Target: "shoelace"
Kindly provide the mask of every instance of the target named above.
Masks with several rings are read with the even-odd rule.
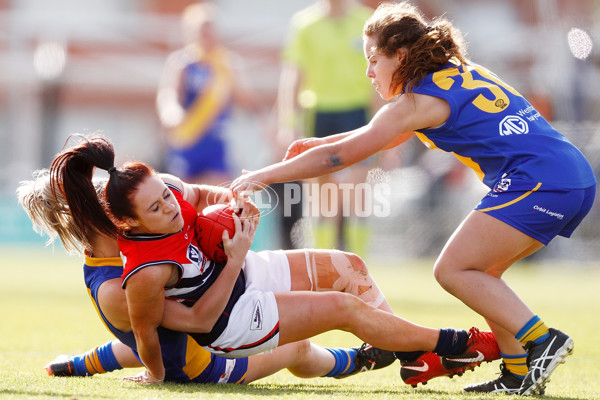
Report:
[[[469,331],[469,344],[476,336],[478,340],[482,342],[493,343],[497,342],[496,341],[494,335],[490,332],[480,332],[480,330],[476,327],[472,327]]]
[[[371,345],[367,343],[363,343],[360,347],[358,351],[358,353],[359,353],[363,352],[366,348],[370,346]]]
[[[499,376],[503,376],[505,372],[508,372],[506,365],[503,361],[500,365],[500,372],[498,374]]]

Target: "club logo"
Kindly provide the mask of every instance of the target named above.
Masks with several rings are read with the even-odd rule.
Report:
[[[529,127],[527,122],[522,118],[516,115],[506,116],[499,124],[499,134],[502,136],[506,136],[514,134],[527,134],[529,131]]]
[[[504,178],[506,179],[501,179],[496,185],[493,190],[495,192],[502,192],[507,191],[511,184],[511,179],[509,178]]]
[[[188,246],[188,252],[187,257],[190,261],[194,263],[198,263],[200,258],[200,254],[199,249],[195,246],[191,244],[189,245]]]

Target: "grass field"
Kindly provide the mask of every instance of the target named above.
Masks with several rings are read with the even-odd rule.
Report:
[[[121,382],[120,378],[138,371],[123,371],[86,378],[50,378],[42,368],[57,355],[79,353],[112,338],[96,315],[83,284],[80,258],[67,256],[58,245],[54,252],[50,249],[0,247],[2,263],[0,269],[0,398],[131,399],[223,399],[329,399],[333,398],[362,399],[441,399],[446,400],[507,398],[503,395],[468,395],[460,392],[465,384],[494,378],[498,368],[498,362],[487,364],[460,378],[439,378],[415,389],[403,383],[398,376],[399,363],[386,369],[359,375],[343,380],[324,378],[302,380],[284,371],[246,386],[224,385],[184,385],[166,384],[157,388]],[[540,265],[521,264],[508,273],[506,278],[515,289],[546,322],[569,333],[575,339],[575,355],[569,358],[567,363],[556,370],[543,398],[550,399],[600,399],[600,345],[598,339],[600,326],[600,265],[577,266],[557,262]],[[373,262],[368,266],[397,313],[418,323],[438,327],[453,326],[467,328],[474,325],[483,327],[483,320],[437,286],[431,274],[431,261]],[[361,341],[344,332],[331,332],[312,339],[317,343],[330,346],[358,345]]]

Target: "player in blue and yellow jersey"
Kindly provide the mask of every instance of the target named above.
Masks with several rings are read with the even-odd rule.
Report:
[[[61,193],[52,193],[47,169],[34,172],[34,180],[22,182],[18,190],[19,201],[29,216],[38,232],[47,234],[52,242],[57,236],[70,253],[86,253],[83,269],[86,287],[96,309],[104,324],[116,338],[83,354],[70,357],[61,356],[45,367],[49,374],[57,376],[88,376],[129,367],[143,367],[136,350],[136,343],[129,318],[125,293],[121,286],[123,267],[116,239],[97,232],[85,221],[75,222]],[[345,349],[320,347],[305,340],[282,346],[270,353],[234,359],[229,359],[212,354],[205,350],[186,334],[159,327],[158,331],[165,372],[165,381],[183,383],[248,383],[286,368],[294,375],[305,378],[322,376],[339,377],[349,376],[363,371],[382,368],[392,363],[395,359],[392,354],[369,346]],[[104,182],[97,181],[96,190],[101,192]],[[129,380],[140,381],[139,377],[133,377]]]
[[[189,5],[184,11],[181,18],[185,46],[173,52],[167,59],[157,94],[156,103],[159,118],[166,130],[166,148],[165,160],[167,171],[176,175],[189,182],[201,182],[205,184],[220,184],[230,180],[226,138],[226,130],[235,103],[243,107],[256,109],[258,101],[241,83],[240,71],[236,71],[236,58],[220,41],[215,25],[215,5],[208,3]]]
[[[382,108],[365,127],[322,139],[304,139],[292,143],[283,162],[244,174],[233,182],[232,188],[237,194],[259,190],[269,184],[309,178],[337,171],[388,148],[399,145],[416,135],[426,146],[451,153],[473,170],[490,190],[450,238],[435,264],[434,275],[444,288],[486,319],[497,339],[503,356],[502,373],[498,379],[467,387],[465,391],[518,393],[524,395],[542,393],[551,373],[573,350],[573,340],[563,332],[547,327],[500,278],[511,265],[541,248],[557,235],[569,237],[592,207],[596,189],[596,179],[591,167],[581,152],[550,125],[520,93],[487,69],[468,60],[460,32],[442,17],[429,22],[417,8],[406,2],[381,4],[365,24],[363,35],[368,77],[383,100],[394,100]],[[459,360],[444,357],[446,367],[461,365]]]

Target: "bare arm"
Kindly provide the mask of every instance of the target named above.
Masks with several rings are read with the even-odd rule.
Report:
[[[413,131],[439,125],[445,122],[451,112],[448,103],[440,98],[416,94],[412,96],[403,96],[396,102],[387,105],[381,108],[368,125],[350,132],[342,133],[338,141],[317,146],[293,158],[238,177],[231,186],[232,190],[236,192],[260,190],[265,185],[280,182],[285,182],[315,177],[338,171],[370,156],[392,144],[397,145],[406,141],[414,135]]]
[[[212,285],[192,307],[187,307],[174,302],[166,302],[161,326],[174,330],[189,332],[210,332],[223,311],[231,295],[236,280],[243,265],[245,257],[252,243],[258,221],[258,215],[249,215],[251,207],[244,207],[242,215],[238,218],[237,214],[233,214],[237,232],[231,240],[225,231],[223,235],[224,250],[228,258],[227,262],[222,272]]]
[[[166,183],[170,184],[182,190],[184,195],[184,199],[190,203],[197,211],[201,211],[207,206],[215,204],[227,204],[233,197],[231,190],[227,188],[209,185],[205,185],[191,184],[184,182],[176,176],[168,174],[159,174],[160,178]]]
[[[233,290],[234,285],[241,269],[243,261],[228,259],[227,263],[220,275],[214,283],[192,307],[188,307],[173,301],[165,301],[165,310],[161,325],[169,329],[191,333],[195,332],[200,333],[205,333],[210,332],[225,308]]]
[[[132,275],[127,282],[125,290],[131,324],[135,337],[140,358],[148,370],[151,377],[162,381],[165,375],[157,329],[161,322],[164,308],[164,287],[171,276],[173,266],[169,265],[158,265],[144,268]]]

